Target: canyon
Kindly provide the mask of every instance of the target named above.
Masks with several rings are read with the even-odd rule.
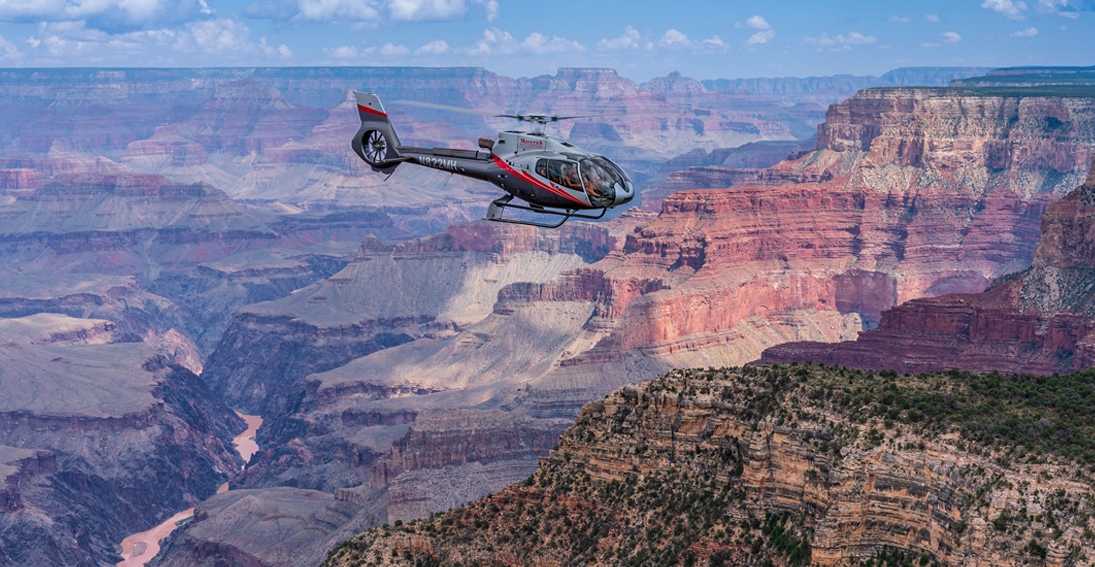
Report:
[[[630,212],[569,241],[592,240],[605,245],[556,273],[504,280],[464,319],[422,310],[419,298],[406,299],[407,290],[428,289],[456,248],[439,253],[430,237],[385,249],[366,242],[354,264],[400,263],[380,278],[357,266],[291,297],[243,309],[226,335],[243,339],[216,354],[217,361],[247,360],[260,344],[283,348],[273,337],[293,335],[283,326],[313,325],[322,312],[341,325],[337,340],[328,331],[290,338],[286,352],[323,348],[323,366],[303,368],[291,356],[260,362],[293,371],[277,380],[293,387],[281,391],[245,370],[253,363],[211,365],[204,375],[213,389],[252,408],[277,409],[259,435],[263,450],[239,479],[255,498],[245,506],[225,497],[210,502],[200,522],[174,536],[175,554],[209,566],[226,553],[266,565],[321,558],[325,547],[358,527],[408,521],[480,498],[524,477],[583,406],[625,386],[678,368],[732,366],[755,360],[768,346],[806,340],[837,342],[879,325],[888,309],[917,298],[983,290],[993,279],[1027,268],[1035,258],[1040,219],[1048,206],[1085,181],[1095,149],[1095,97],[1001,95],[942,89],[871,89],[830,108],[813,151],[798,153],[735,187],[666,192],[658,212]],[[294,493],[310,506],[346,506],[314,547],[301,543],[293,555],[274,557],[247,535],[272,529],[262,524],[264,510],[291,500]],[[387,331],[404,330],[406,342],[354,357],[349,343],[372,340],[384,327],[355,314],[350,305],[373,305],[359,290],[383,290]],[[715,165],[668,173],[666,182],[707,186],[724,173]],[[460,240],[454,234],[478,224],[452,226],[444,242]],[[520,252],[493,262],[519,262]],[[484,226],[477,235],[502,234]],[[325,311],[333,297],[342,308]]]
[[[1072,242],[1084,234],[1085,197],[1061,197],[1086,181],[1095,147],[1095,94],[1075,91],[1002,93],[979,87],[867,89],[827,110],[808,102],[794,107],[752,92],[705,85],[675,73],[640,85],[603,69],[562,69],[550,76],[514,80],[479,69],[316,68],[312,69],[94,70],[2,71],[0,93],[9,121],[0,136],[0,319],[18,380],[0,374],[0,388],[31,391],[34,399],[13,397],[27,425],[0,441],[0,537],[12,542],[41,527],[29,518],[56,518],[38,547],[12,547],[11,565],[46,550],[62,564],[115,564],[123,536],[150,529],[193,506],[195,514],[165,539],[151,565],[291,565],[320,563],[333,547],[369,527],[413,520],[479,500],[558,462],[553,448],[588,403],[676,368],[734,366],[757,359],[771,346],[817,340],[836,345],[892,328],[899,309],[977,292],[1038,271],[1050,241]],[[367,173],[346,145],[358,122],[350,88],[481,110],[514,108],[634,114],[572,123],[557,132],[623,163],[644,191],[639,205],[602,224],[571,222],[555,232],[475,221],[496,191],[415,167],[387,179]],[[1064,344],[1076,354],[1052,369],[1083,368],[1086,323],[1069,309],[1087,299],[1057,294],[1057,303],[995,325],[1003,342],[1016,324],[1045,351],[1037,365],[1015,369],[1042,372]],[[492,119],[391,105],[388,109],[405,143],[471,148],[477,136],[511,124]],[[110,469],[109,458],[57,440],[51,420],[64,415],[66,436],[102,448],[112,444],[88,420],[101,413],[135,465]],[[1087,267],[1078,255],[1045,263],[1038,286],[1073,291]],[[243,470],[230,442],[244,427],[234,410],[263,417],[255,453]],[[37,367],[80,370],[47,374],[49,390],[26,388]],[[1037,244],[1043,212],[1064,227]],[[89,531],[80,521],[95,506],[111,516]],[[1034,301],[1041,288],[1012,286],[1009,298]],[[125,378],[98,392],[104,363]],[[193,480],[145,489],[162,473]],[[78,532],[85,538],[77,551],[56,546]],[[202,439],[186,456],[178,439]],[[118,487],[146,490],[140,499]]]
[[[4,363],[0,372],[0,444],[5,446],[4,514],[0,518],[0,565],[38,564],[97,565],[116,554],[115,547],[124,536],[159,523],[178,510],[212,495],[223,481],[240,466],[240,459],[230,448],[231,438],[244,429],[241,420],[209,392],[202,379],[143,344],[128,342],[111,321],[44,313],[0,320]]]

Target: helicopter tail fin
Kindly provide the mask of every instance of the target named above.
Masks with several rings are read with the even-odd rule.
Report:
[[[399,139],[378,97],[371,93],[354,92],[361,124],[351,143],[353,150],[375,171],[390,173],[403,161],[398,151]]]

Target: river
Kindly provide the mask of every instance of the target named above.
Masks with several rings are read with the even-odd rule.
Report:
[[[149,530],[128,536],[121,542],[123,561],[117,563],[117,567],[142,567],[156,555],[160,549],[159,542],[173,532],[178,523],[191,517],[194,512],[194,507],[176,514],[161,524]],[[261,426],[263,421],[261,417],[236,413],[245,421],[248,427],[244,432],[234,438],[233,443],[246,464],[259,448],[255,440],[255,434]],[[230,484],[226,482],[218,488],[217,493],[222,493],[228,490]]]

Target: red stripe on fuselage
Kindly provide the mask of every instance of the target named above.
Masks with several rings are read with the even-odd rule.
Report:
[[[359,110],[367,113],[383,117],[387,117],[387,114],[371,109],[365,106],[359,104],[357,105]]]
[[[543,189],[571,200],[585,207],[591,206],[563,191],[558,190],[542,182],[528,174],[512,168],[497,156],[493,156],[495,162],[499,167],[523,180]]]

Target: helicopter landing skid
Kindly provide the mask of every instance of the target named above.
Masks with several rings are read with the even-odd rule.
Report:
[[[562,212],[544,208],[510,204],[513,196],[508,194],[491,202],[484,220],[546,228],[557,228],[572,218],[595,220],[603,218],[608,208],[602,208],[597,216],[578,214],[577,209],[568,209]],[[503,218],[505,208],[512,208],[541,214],[561,216],[562,218],[557,224],[541,223]]]

